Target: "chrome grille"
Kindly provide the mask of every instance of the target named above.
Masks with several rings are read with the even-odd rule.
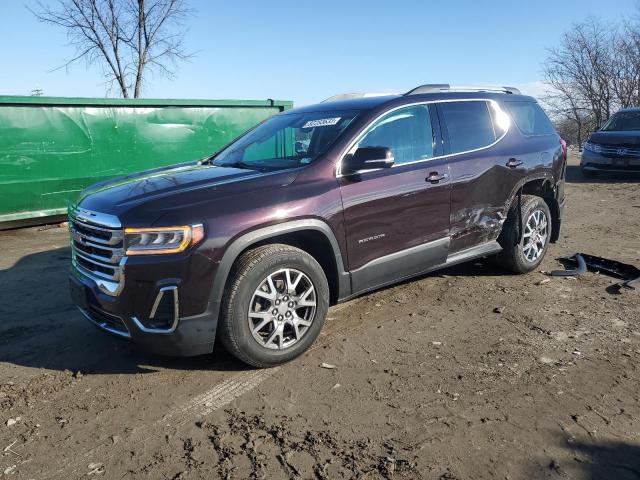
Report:
[[[122,229],[116,228],[111,225],[98,225],[100,215],[94,213],[89,222],[79,215],[75,215],[76,211],[69,211],[69,227],[71,239],[72,263],[78,271],[94,280],[104,292],[113,295],[117,295],[121,289],[124,281],[124,260],[123,241],[124,235]]]
[[[637,145],[619,144],[621,145],[601,144],[601,154],[608,157],[640,157],[640,147]]]

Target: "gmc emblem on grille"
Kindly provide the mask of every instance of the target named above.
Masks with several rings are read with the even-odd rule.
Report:
[[[627,149],[625,148],[621,148],[617,149],[617,154],[621,156],[623,156],[627,154]]]

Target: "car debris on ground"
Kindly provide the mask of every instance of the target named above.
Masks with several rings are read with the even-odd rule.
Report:
[[[614,288],[619,289],[623,288],[634,289],[640,285],[640,269],[632,265],[602,257],[581,253],[577,253],[570,256],[560,258],[561,261],[578,264],[576,269],[557,270],[551,272],[551,276],[576,276],[584,274],[587,270],[598,273],[603,273],[612,277],[622,279],[622,281],[614,285]]]

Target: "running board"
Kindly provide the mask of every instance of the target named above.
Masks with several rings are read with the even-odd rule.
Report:
[[[461,263],[495,254],[501,252],[502,248],[497,241],[491,241],[486,243],[479,245],[460,251],[448,256],[444,263],[441,263],[421,270],[408,273],[402,277],[394,278],[376,283],[367,278],[364,280],[356,278],[356,280],[360,280],[360,284],[356,283],[350,295],[340,298],[339,303],[371,291],[380,289],[390,285],[396,284],[402,281]],[[386,267],[386,256],[369,263],[376,265],[380,263],[383,268]],[[448,246],[448,237],[446,245],[439,241],[431,242],[428,246],[440,248],[444,246]],[[424,250],[424,245],[408,249],[411,253]],[[410,259],[420,265],[420,259],[414,258]],[[359,270],[364,270],[371,265],[366,265]],[[354,272],[351,272],[353,286]],[[366,285],[365,280],[371,282]],[[392,257],[398,254],[392,254]]]
[[[500,252],[503,249],[497,241],[493,241],[459,251],[448,256],[444,266],[447,267],[474,259],[492,255]]]

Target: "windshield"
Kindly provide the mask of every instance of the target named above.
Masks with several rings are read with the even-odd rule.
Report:
[[[640,112],[619,112],[609,119],[601,129],[603,131],[640,131]]]
[[[360,111],[331,111],[284,114],[273,116],[214,156],[213,165],[232,166],[240,168],[271,169],[291,168],[311,163],[331,145],[351,122],[356,118]]]

